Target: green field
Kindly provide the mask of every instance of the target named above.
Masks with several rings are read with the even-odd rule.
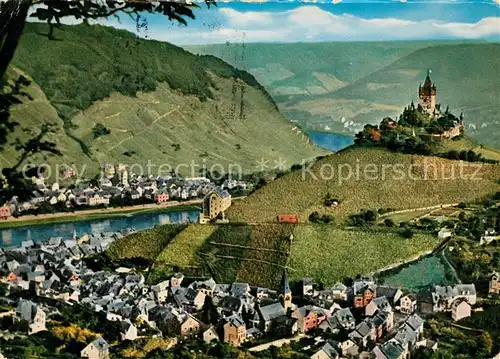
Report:
[[[233,204],[228,211],[228,218],[234,222],[265,223],[276,222],[276,217],[280,214],[298,214],[301,223],[307,222],[310,213],[314,211],[331,215],[335,218],[337,225],[344,225],[348,216],[364,209],[380,210],[389,208],[393,210],[419,208],[445,204],[452,204],[476,199],[500,191],[500,165],[466,165],[460,169],[458,161],[445,160],[441,158],[399,154],[376,148],[359,148],[353,147],[331,155],[315,163],[307,172],[299,171],[289,173],[269,183],[244,199]],[[340,206],[334,209],[324,206],[324,201],[328,193],[341,201]],[[477,176],[471,177],[479,169]]]
[[[432,250],[439,242],[435,236],[428,234],[418,233],[411,239],[405,239],[396,230],[392,232],[381,230],[349,230],[333,229],[328,225],[298,225],[294,231],[294,236],[289,264],[291,279],[298,279],[309,277],[327,284],[333,284],[346,278],[352,278],[360,274],[367,274],[381,269],[385,267],[422,254],[427,251]]]
[[[383,273],[378,277],[379,281],[382,279],[384,285],[392,287],[403,288],[410,291],[418,291],[436,285],[452,285],[457,283],[448,264],[442,259],[441,254],[431,255],[416,262],[404,266],[390,273]]]
[[[272,162],[281,158],[291,165],[324,153],[311,144],[307,136],[291,124],[280,114],[270,96],[252,76],[210,56],[197,56],[168,43],[138,39],[133,33],[101,26],[63,26],[55,31],[56,40],[52,41],[42,35],[47,29],[45,24],[28,23],[9,72],[9,79],[15,79],[21,74],[34,80],[26,90],[34,100],[22,99],[23,103],[12,106],[12,120],[21,123],[11,135],[0,158],[7,165],[13,165],[20,155],[12,143],[17,138],[23,140],[35,135],[43,122],[55,125],[55,132],[46,137],[58,144],[62,157],[35,155],[30,163],[60,163],[86,165],[86,178],[96,175],[99,164],[106,163],[140,164],[144,166],[151,160],[153,171],[170,172],[169,166],[194,163],[199,166],[192,168],[179,167],[179,173],[196,177],[201,166],[222,165],[227,172],[231,163],[235,172],[239,166],[246,172],[255,171],[256,160],[263,158]],[[98,123],[110,130],[109,134],[96,137],[93,130]]]

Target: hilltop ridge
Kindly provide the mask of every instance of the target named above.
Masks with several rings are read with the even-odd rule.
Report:
[[[23,104],[12,106],[12,120],[22,123],[10,136],[9,144],[16,138],[26,139],[26,125],[35,130],[45,123],[55,124],[55,133],[47,136],[57,141],[63,156],[59,158],[34,156],[31,163],[46,161],[50,164],[61,162],[87,165],[89,174],[96,174],[101,163],[140,164],[144,166],[148,163],[176,165],[194,162],[209,167],[216,163],[226,168],[231,164],[240,165],[245,172],[253,172],[257,160],[264,158],[270,161],[283,159],[289,166],[325,153],[311,145],[308,137],[284,118],[267,92],[249,73],[239,70],[212,56],[197,56],[169,43],[139,39],[136,35],[126,31],[98,25],[63,26],[54,32],[55,40],[49,40],[44,34],[47,30],[46,24],[28,23],[9,73],[13,77],[22,74],[32,80],[26,91],[32,93],[32,101],[23,98]],[[7,165],[16,161],[19,155],[13,145],[8,144],[2,154]]]

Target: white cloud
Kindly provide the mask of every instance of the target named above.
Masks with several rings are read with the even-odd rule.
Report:
[[[292,10],[277,12],[242,12],[232,9],[225,9],[220,10],[222,27],[216,34],[204,37],[203,39],[209,38],[217,42],[223,42],[228,41],[222,37],[230,33],[232,38],[238,34],[246,33],[246,41],[333,41],[356,40],[388,40],[434,38],[460,38],[473,39],[489,37],[500,38],[500,17],[485,18],[476,23],[452,23],[440,22],[435,20],[411,21],[393,18],[366,19],[347,14],[337,15],[315,6],[303,6]],[[266,36],[262,39],[264,32]]]
[[[239,12],[233,9],[229,8],[221,8],[219,12],[229,21],[228,25],[238,27],[261,26],[267,26],[272,24],[273,18],[272,13],[266,12],[251,12],[253,11],[245,12]]]

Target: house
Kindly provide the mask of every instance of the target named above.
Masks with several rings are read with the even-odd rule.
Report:
[[[347,294],[348,288],[342,283],[339,282],[335,284],[331,289],[333,299],[338,300],[342,300],[347,301],[348,292]]]
[[[458,321],[464,318],[471,316],[471,306],[465,299],[461,298],[454,301],[451,308],[452,314],[452,318],[454,321]]]
[[[348,334],[349,339],[357,343],[361,346],[366,347],[369,341],[375,342],[377,339],[377,333],[373,324],[371,320],[365,320],[356,326],[355,330]]]
[[[172,289],[180,287],[182,282],[184,278],[184,275],[180,273],[177,273],[173,275],[173,276],[170,280],[170,285]]]
[[[202,338],[204,342],[209,343],[214,340],[219,340],[219,337],[215,329],[215,327],[211,326],[209,328],[205,330],[202,334]]]
[[[423,334],[423,326],[424,322],[422,318],[416,314],[412,315],[406,319],[405,324],[406,324],[412,328],[418,335],[419,336]]]
[[[0,219],[7,219],[11,217],[11,212],[10,208],[6,205],[4,205],[0,207]]]
[[[235,282],[231,285],[230,292],[234,297],[244,297],[250,294],[250,287],[248,283],[243,283]]]
[[[121,332],[120,330],[121,339],[122,341],[126,340],[130,340],[132,341],[138,338],[138,334],[137,327],[128,319],[123,321],[120,324]]]
[[[235,346],[239,346],[245,341],[246,337],[246,325],[242,318],[238,315],[234,315],[226,318],[226,322],[223,327],[224,335],[224,342],[229,343]]]
[[[302,295],[305,296],[310,296],[314,295],[313,282],[312,278],[306,278],[301,281],[302,287]]]
[[[441,239],[447,239],[452,237],[453,235],[452,231],[445,227],[442,227],[438,233],[438,238]]]
[[[400,300],[399,307],[398,307],[400,312],[406,314],[411,314],[416,311],[417,305],[417,297],[414,293],[410,293],[410,294],[403,296]]]
[[[208,193],[205,197],[203,201],[203,209],[202,216],[207,220],[212,220],[216,218],[230,207],[231,203],[231,195],[226,190],[216,189]]]
[[[88,198],[88,206],[109,205],[109,202],[110,204],[109,198],[104,197],[102,194],[96,193],[89,197]]]
[[[290,223],[295,224],[299,222],[298,215],[294,214],[280,214],[277,218],[278,223]]]
[[[372,277],[362,277],[355,280],[353,284],[353,307],[358,308],[364,307],[369,304],[372,299],[376,297],[376,286],[374,281]]]
[[[173,295],[175,301],[178,306],[183,309],[189,312],[201,310],[204,304],[206,295],[201,291],[188,288],[179,287],[175,291]]]
[[[500,294],[500,273],[496,272],[494,272],[491,276],[489,283],[489,288],[488,293],[491,294]]]
[[[433,312],[437,312],[451,310],[451,307],[454,301],[460,298],[464,298],[468,301],[470,305],[474,305],[477,299],[475,285],[473,284],[458,284],[454,286],[435,286],[431,294],[432,296]]]
[[[391,340],[375,347],[372,352],[374,359],[402,359],[406,358],[406,350],[402,347],[400,343],[395,340]]]
[[[189,288],[191,288],[200,291],[207,296],[212,296],[214,290],[216,286],[216,282],[211,277],[210,279],[203,281],[196,281],[190,284]]]
[[[200,328],[200,322],[192,316],[188,314],[189,315],[185,315],[180,327],[180,335],[185,338],[190,337],[194,337],[198,335]]]
[[[169,197],[168,193],[166,192],[157,192],[154,197],[154,201],[157,203],[163,203],[168,201]]]
[[[36,304],[29,300],[23,300],[21,299],[18,304],[16,311],[16,320],[23,320],[28,322],[28,333],[29,335],[37,333],[46,330],[46,313]]]
[[[429,349],[433,351],[436,351],[438,347],[438,343],[437,342],[430,339],[424,339],[416,343],[416,348],[423,347]]]
[[[317,327],[319,323],[318,317],[318,313],[312,310],[311,306],[304,306],[296,309],[292,314],[292,318],[296,318],[298,323],[298,329],[300,333],[306,333],[312,329]]]
[[[81,357],[91,359],[109,359],[109,345],[101,336],[92,342],[84,348],[81,352]]]
[[[334,317],[335,317],[340,326],[347,330],[351,330],[355,328],[356,324],[355,323],[355,318],[350,309],[348,308],[343,308],[334,313]]]
[[[327,342],[328,343],[324,344],[322,348],[315,353],[309,358],[313,359],[336,359],[340,358],[339,352],[329,343]]]
[[[279,318],[286,315],[285,309],[281,303],[276,303],[260,307],[259,305],[257,308],[257,312],[259,316],[260,320],[260,326],[263,331],[268,332],[271,328],[272,323]]]
[[[365,315],[368,316],[372,316],[379,311],[388,312],[392,312],[392,308],[387,299],[388,298],[381,296],[383,297],[377,297],[372,300],[365,308]]]
[[[377,286],[376,290],[378,298],[379,297],[385,296],[391,305],[396,305],[400,299],[403,295],[403,293],[400,288],[395,288],[387,286]]]

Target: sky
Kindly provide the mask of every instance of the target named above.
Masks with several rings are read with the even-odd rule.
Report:
[[[189,19],[187,27],[171,22],[162,15],[146,15],[148,29],[137,32],[136,22],[123,16],[118,20],[112,17],[106,24],[132,31],[143,37],[170,42],[181,46],[186,45],[235,42],[308,42],[331,41],[376,41],[399,40],[452,39],[480,39],[500,41],[500,0],[488,0],[484,1],[472,0],[430,1],[414,0],[392,1],[373,0],[369,1],[349,0],[334,0],[328,3],[317,1],[290,1],[276,1],[218,2],[218,6],[207,9],[203,3],[199,9],[194,9],[196,20]]]

